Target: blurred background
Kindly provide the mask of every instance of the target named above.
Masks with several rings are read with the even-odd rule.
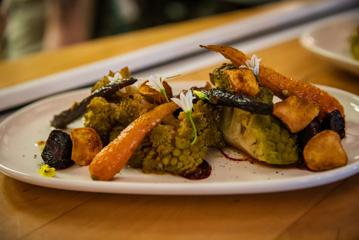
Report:
[[[155,26],[218,14],[253,7],[275,1],[272,0],[157,0],[0,0],[0,59],[14,59],[36,52],[60,48],[69,45],[89,40]]]

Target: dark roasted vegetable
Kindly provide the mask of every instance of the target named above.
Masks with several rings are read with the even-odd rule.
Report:
[[[304,128],[303,130],[298,133],[298,140],[299,146],[303,149],[307,142],[313,137],[322,131],[327,130],[332,130],[338,133],[341,138],[345,138],[345,124],[344,119],[341,115],[339,111],[338,112],[337,110],[330,113],[326,114],[324,118],[321,120],[318,119],[318,117],[313,119],[311,123]]]
[[[60,130],[53,130],[50,134],[46,142],[46,144],[41,156],[45,164],[47,164],[52,167],[56,169],[62,169],[66,168],[70,166],[75,162],[71,160],[72,146],[72,142],[70,137],[67,133]]]
[[[79,103],[75,103],[71,108],[64,111],[59,114],[54,116],[53,120],[51,122],[51,126],[55,127],[56,128],[66,128],[67,124],[68,124],[75,120],[84,114],[86,110],[86,107],[94,97],[104,97],[112,95],[120,89],[130,85],[136,82],[137,80],[133,78],[121,81],[108,84],[98,89],[91,93],[91,95],[85,98]]]
[[[203,160],[203,162],[199,165],[197,167],[193,172],[188,173],[184,173],[182,176],[188,179],[194,180],[198,180],[207,178],[210,176],[212,168],[211,167],[207,161]]]
[[[344,138],[345,136],[345,121],[344,119],[338,110],[336,110],[326,114],[322,121],[322,123],[321,125],[323,130],[332,130],[338,133],[341,138]]]
[[[236,93],[228,91],[221,89],[216,88],[208,90],[199,91],[207,96],[203,100],[210,102],[208,103],[224,106],[239,108],[246,111],[253,113],[260,114],[266,114],[268,115],[272,113],[273,105],[257,101],[255,98],[241,94]]]
[[[321,131],[321,124],[318,118],[314,118],[303,130],[298,133],[298,143],[301,148],[302,149],[303,149],[307,142],[313,137]]]

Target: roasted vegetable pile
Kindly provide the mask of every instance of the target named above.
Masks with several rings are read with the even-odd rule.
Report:
[[[125,165],[140,169],[145,173],[154,173],[161,174],[168,173],[192,179],[201,179],[209,176],[212,168],[205,160],[209,148],[221,148],[228,144],[248,154],[251,158],[267,164],[276,165],[285,165],[304,164],[310,169],[316,171],[326,170],[342,166],[347,163],[347,156],[341,144],[341,138],[345,137],[344,109],[336,99],[320,89],[310,84],[290,79],[260,64],[260,60],[255,55],[250,59],[242,52],[227,46],[210,45],[201,47],[220,53],[231,61],[213,70],[210,74],[210,83],[201,88],[185,89],[174,97],[169,82],[160,77],[144,79],[136,86],[132,85],[138,80],[133,78],[127,67],[116,73],[111,72],[93,86],[90,96],[54,117],[52,125],[58,128],[66,128],[67,124],[82,115],[84,120],[84,127],[70,130],[70,135],[63,130],[54,130],[50,135],[42,155],[45,163],[57,169],[68,167],[74,162],[81,166],[88,165],[91,177],[96,180],[111,180]],[[273,103],[274,96],[280,97],[281,101]]]
[[[282,123],[273,116],[269,115],[263,115],[249,112],[239,108],[230,107],[226,107],[223,113],[222,122],[222,129],[226,142],[235,147],[243,150],[256,159],[271,164],[276,164],[283,165],[296,163],[299,158],[299,152],[297,146],[295,137],[284,127]],[[236,72],[236,79],[244,79],[245,84],[237,84],[237,91],[242,92],[251,92],[256,100],[265,104],[271,104],[273,101],[273,95],[270,90],[259,86],[255,77],[252,72],[235,71],[240,69],[231,64],[225,64],[214,70],[211,75],[211,81],[216,87],[227,90],[232,90],[233,86],[232,79],[234,78],[232,73]],[[244,78],[250,78],[255,82],[249,86]],[[244,85],[245,91],[241,90],[242,85]],[[259,89],[251,91],[250,88]]]

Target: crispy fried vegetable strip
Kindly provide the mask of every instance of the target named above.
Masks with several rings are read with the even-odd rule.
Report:
[[[288,78],[270,68],[261,65],[259,73],[260,78],[260,82],[263,86],[268,88],[277,96],[283,98],[293,95],[308,101],[313,101],[319,104],[320,108],[321,116],[323,116],[327,113],[338,110],[344,118],[344,111],[343,107],[338,100],[333,97],[326,92],[309,83],[301,81]],[[221,54],[230,61],[237,66],[243,65],[248,58],[244,53],[234,48],[228,46],[220,45],[209,45],[205,46],[201,45],[201,47],[205,48],[212,51],[217,52]]]
[[[152,110],[142,115],[124,129],[119,136],[97,154],[89,166],[90,173],[93,179],[98,180],[111,180],[126,164],[136,149],[141,143],[146,135],[166,116],[175,111],[179,107],[174,102],[170,102],[158,106]]]
[[[107,85],[97,90],[96,90],[87,97],[83,99],[80,103],[76,103],[70,108],[54,116],[53,120],[51,122],[51,126],[55,127],[56,128],[66,128],[67,124],[68,124],[75,120],[84,114],[87,106],[94,97],[99,97],[99,96],[103,97],[108,96],[115,93],[116,92],[120,89],[130,85],[136,82],[137,80],[133,78],[129,78],[131,79],[124,80],[110,84]]]

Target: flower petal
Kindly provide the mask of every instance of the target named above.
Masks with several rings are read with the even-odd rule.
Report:
[[[181,100],[177,98],[171,98],[171,100],[177,104],[180,108],[184,109],[184,107]]]

